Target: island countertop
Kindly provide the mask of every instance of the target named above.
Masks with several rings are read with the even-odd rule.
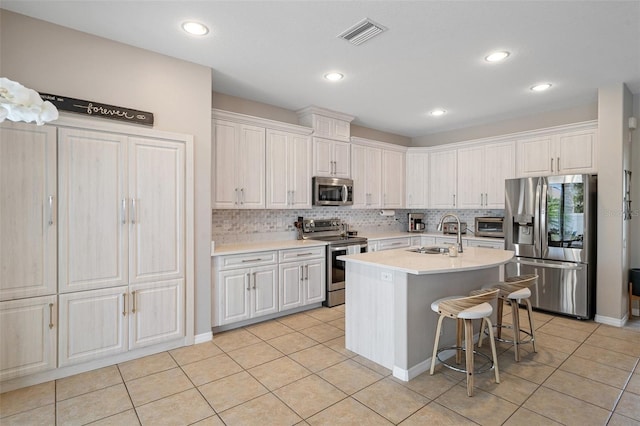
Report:
[[[458,272],[490,268],[505,264],[514,256],[514,251],[483,248],[479,247],[464,247],[464,252],[455,257],[450,257],[446,254],[425,254],[412,252],[407,248],[341,256],[337,258],[343,261],[386,268],[414,275],[437,274],[452,272]]]

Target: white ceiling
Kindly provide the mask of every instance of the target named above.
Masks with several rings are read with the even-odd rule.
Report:
[[[625,82],[633,94],[640,94],[640,1],[250,1],[27,1],[1,0],[2,8],[124,43],[212,67],[214,91],[294,110],[315,105],[356,116],[354,124],[412,137],[596,102],[598,87]],[[357,47],[335,36],[367,16],[389,30]],[[197,39],[180,31],[181,22],[194,18],[210,26],[210,35]],[[502,64],[488,64],[482,58],[495,49],[507,49],[512,55]],[[334,69],[346,74],[339,84],[323,80],[323,74]],[[528,87],[543,81],[553,82],[552,90],[533,94]],[[447,109],[447,115],[437,118],[428,116],[428,111],[436,107]]]

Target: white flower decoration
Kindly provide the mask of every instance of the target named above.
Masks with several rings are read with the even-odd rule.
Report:
[[[29,123],[35,121],[37,125],[42,125],[46,122],[52,121],[58,118],[58,112],[56,107],[49,101],[43,101],[37,92],[31,89],[26,88],[19,83],[0,76],[0,123],[7,119],[14,121],[21,121]]]

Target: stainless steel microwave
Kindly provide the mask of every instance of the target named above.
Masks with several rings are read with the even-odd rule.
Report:
[[[313,177],[312,181],[313,193],[313,205],[322,206],[345,206],[353,204],[353,180],[349,179],[324,177]]]

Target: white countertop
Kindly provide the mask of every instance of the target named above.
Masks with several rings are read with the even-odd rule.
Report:
[[[280,240],[278,241],[265,241],[222,245],[220,246],[216,245],[215,250],[212,254],[212,257],[224,255],[239,254],[275,250],[294,249],[298,248],[322,246],[327,246],[326,242],[314,240]]]
[[[408,232],[391,232],[373,233],[363,232],[358,234],[358,236],[362,236],[372,241],[393,238],[419,237],[423,236],[434,237],[457,238],[457,234],[444,234],[441,232],[424,232],[420,233]],[[503,242],[504,238],[480,237],[475,236],[472,234],[462,234],[463,239],[493,242]]]
[[[464,247],[464,252],[455,257],[450,257],[446,254],[425,254],[410,252],[408,248],[341,256],[337,258],[346,262],[351,262],[396,270],[414,275],[435,274],[483,269],[497,266],[507,263],[514,255],[513,251],[473,247]]]

